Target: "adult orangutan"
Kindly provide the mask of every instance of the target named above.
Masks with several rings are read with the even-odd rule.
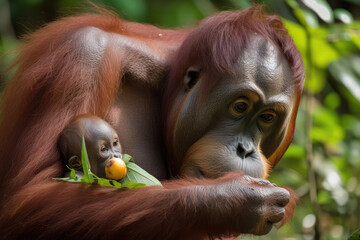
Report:
[[[292,214],[294,202],[288,191],[263,180],[280,159],[290,143],[294,132],[295,121],[304,79],[301,57],[278,16],[266,16],[258,6],[243,11],[224,12],[206,19],[196,28],[182,31],[163,30],[152,26],[122,21],[112,16],[89,15],[66,18],[50,24],[31,35],[16,62],[17,72],[6,88],[1,100],[0,147],[1,208],[0,221],[1,237],[8,239],[196,239],[236,236],[243,233],[266,234],[276,222],[285,221],[287,216]],[[161,180],[176,176],[184,176],[165,183],[163,187],[157,186],[124,191],[91,185],[58,182],[51,179],[63,175],[59,151],[55,148],[59,134],[72,118],[80,114],[91,114],[107,120],[118,133],[124,152],[132,155],[138,164]]]

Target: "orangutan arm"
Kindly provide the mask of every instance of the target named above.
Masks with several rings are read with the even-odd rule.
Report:
[[[165,184],[165,188],[161,187],[147,187],[134,190],[121,190],[98,186],[50,181],[29,186],[12,196],[4,207],[0,220],[0,227],[4,239],[138,239],[196,239],[207,236],[235,236],[241,233],[263,234],[269,231],[273,224],[284,219],[285,206],[289,200],[289,194],[281,188],[275,187],[265,180],[257,180],[238,173],[232,173],[216,180],[177,180]],[[287,215],[291,215],[293,204],[288,204],[287,209]]]

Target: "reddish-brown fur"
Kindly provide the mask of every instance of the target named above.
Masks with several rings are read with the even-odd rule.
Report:
[[[109,47],[96,70],[81,60],[81,54],[71,41],[74,32],[86,26],[93,26],[108,32],[120,33],[141,40],[147,39],[149,47],[159,45],[159,41],[152,41],[157,35],[157,28],[133,23],[126,23],[112,17],[89,15],[64,19],[51,24],[31,35],[31,40],[21,49],[21,53],[15,64],[19,67],[17,72],[7,87],[1,99],[0,112],[0,128],[1,138],[0,157],[1,211],[0,220],[1,238],[6,239],[141,239],[200,239],[209,235],[234,234],[228,229],[227,222],[219,225],[208,224],[200,209],[201,214],[186,210],[201,201],[200,196],[188,186],[211,186],[231,180],[241,179],[242,173],[232,173],[215,180],[193,179],[175,180],[165,184],[165,188],[159,187],[150,187],[125,191],[88,185],[57,182],[51,179],[62,175],[61,161],[56,146],[58,136],[70,119],[77,115],[86,113],[105,118],[120,86],[122,62],[116,52]],[[293,49],[287,49],[286,42],[278,42],[276,36],[267,36],[284,50],[293,71],[295,80],[299,78],[297,55],[291,55]],[[169,37],[160,41],[171,41],[176,47],[185,36],[187,32],[175,32],[167,30]],[[217,58],[219,49],[216,49],[214,60],[219,69],[228,69],[234,56],[229,59]],[[289,128],[285,146],[279,148],[280,153],[276,161],[281,157],[292,137],[293,127]],[[292,204],[288,204],[286,213],[291,215],[294,208],[294,198],[290,198]],[[245,202],[238,198],[236,204],[242,206]],[[176,88],[176,83],[170,83],[169,88]],[[260,33],[267,32],[270,28],[261,29]],[[200,34],[206,34],[205,30],[199,29]],[[93,77],[89,78],[88,73],[93,71]],[[293,116],[291,127],[296,121]],[[183,67],[179,67],[179,72],[184,71]],[[240,34],[246,34],[246,28]],[[217,47],[226,47],[226,43]]]

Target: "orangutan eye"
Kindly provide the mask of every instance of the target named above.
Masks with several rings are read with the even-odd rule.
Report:
[[[108,148],[106,146],[102,146],[100,150],[102,151],[100,152],[104,152],[108,151]]]
[[[240,98],[233,102],[230,107],[230,112],[233,116],[238,118],[243,116],[247,111],[249,107],[249,103],[247,99],[245,98]]]
[[[240,113],[242,113],[246,111],[248,107],[247,103],[243,102],[239,102],[235,104],[234,105],[234,110]]]
[[[276,118],[276,114],[275,113],[271,111],[272,112],[266,112],[260,115],[261,122],[262,120],[263,122],[268,124],[273,122],[275,119]]]
[[[115,139],[113,143],[113,146],[117,146],[119,142],[118,139]]]

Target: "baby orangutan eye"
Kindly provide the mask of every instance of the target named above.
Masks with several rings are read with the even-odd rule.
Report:
[[[100,152],[104,152],[108,151],[108,148],[104,146],[102,146],[100,150],[102,151]]]
[[[115,139],[113,143],[113,146],[117,146],[119,144],[119,140],[117,139]]]

